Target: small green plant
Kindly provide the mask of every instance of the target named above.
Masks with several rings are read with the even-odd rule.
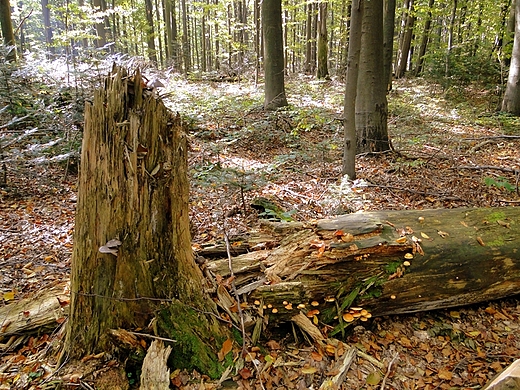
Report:
[[[504,189],[510,192],[514,192],[517,190],[516,186],[510,183],[505,177],[500,176],[495,179],[496,178],[488,177],[484,178],[484,182],[486,186],[493,187],[495,187],[499,189]]]

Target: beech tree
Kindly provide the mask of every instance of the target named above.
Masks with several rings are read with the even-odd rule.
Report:
[[[344,142],[342,175],[348,175],[353,181],[356,177],[355,164],[356,148],[356,102],[358,82],[359,62],[361,47],[361,30],[363,15],[363,0],[353,0],[351,9],[350,34],[348,49],[346,76],[345,82],[346,86],[345,90],[344,113]]]
[[[16,61],[16,45],[13,28],[11,17],[11,8],[9,0],[0,0],[0,22],[4,44],[12,47],[8,54],[7,59],[11,61]]]
[[[264,109],[273,109],[288,105],[285,93],[284,76],[284,57],[282,27],[281,4],[281,0],[263,0],[261,5],[262,19],[262,24],[264,39],[264,68],[265,78]]]
[[[510,66],[506,89],[502,103],[502,111],[504,111],[516,115],[520,115],[520,1],[516,0],[514,10],[515,20],[514,39],[512,56]]]
[[[360,60],[356,99],[356,113],[357,151],[363,153],[384,151],[389,149],[389,144],[387,126],[387,119],[388,111],[386,93],[387,82],[385,78],[383,58],[383,0],[362,1],[363,10]]]

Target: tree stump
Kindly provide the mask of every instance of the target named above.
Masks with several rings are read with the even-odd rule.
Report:
[[[159,309],[164,309],[166,303],[177,311],[192,313],[193,309],[216,312],[215,305],[205,297],[202,287],[202,274],[193,259],[188,214],[189,185],[187,177],[187,150],[186,133],[179,116],[170,112],[152,90],[146,88],[138,70],[133,76],[125,69],[115,66],[110,76],[106,78],[104,88],[95,92],[93,103],[86,106],[85,123],[79,178],[78,197],[71,271],[71,302],[65,350],[73,358],[114,348],[108,335],[110,329],[146,328]],[[204,356],[208,361],[191,360],[189,368],[194,368],[217,375],[218,363],[214,353],[219,343],[226,339],[213,319],[199,318],[198,334],[193,334],[189,315],[172,319],[166,309],[160,317],[171,325],[166,337],[177,338],[177,332],[186,338],[191,337],[188,342],[176,344],[176,356]]]

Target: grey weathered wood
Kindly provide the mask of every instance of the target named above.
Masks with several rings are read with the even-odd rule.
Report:
[[[284,308],[284,301],[292,303],[294,308],[299,303],[308,304],[315,300],[332,315],[335,310],[335,303],[324,304],[324,297],[336,297],[341,303],[351,291],[359,291],[356,303],[370,310],[373,315],[401,314],[471,304],[505,297],[520,293],[520,207],[385,211],[348,215],[301,226],[293,234],[278,236],[273,232],[281,244],[274,249],[242,255],[232,259],[238,289],[263,277],[269,281],[254,290],[249,297],[249,301],[260,300],[278,310],[270,319],[288,320],[294,312]],[[225,276],[230,272],[224,264],[214,263],[212,270]],[[398,267],[405,271],[400,277],[388,269]],[[410,266],[404,266],[406,253],[413,254]],[[420,255],[417,243],[424,253]],[[319,245],[325,246],[320,254]]]

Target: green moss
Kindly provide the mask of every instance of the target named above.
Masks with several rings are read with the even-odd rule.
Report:
[[[499,238],[496,239],[492,241],[487,242],[486,245],[488,245],[490,247],[500,247],[504,245],[505,245],[505,241],[503,239]]]
[[[195,370],[212,378],[215,379],[220,377],[224,369],[223,365],[218,361],[217,352],[225,339],[221,334],[220,326],[216,323],[209,320],[206,316],[179,302],[173,302],[170,307],[161,311],[158,316],[158,326],[167,337],[177,341],[172,345],[173,349],[168,362],[170,367],[191,370]]]
[[[505,213],[503,212],[492,212],[487,219],[488,219],[488,222],[493,223],[494,223],[500,220],[504,220],[506,217]]]

